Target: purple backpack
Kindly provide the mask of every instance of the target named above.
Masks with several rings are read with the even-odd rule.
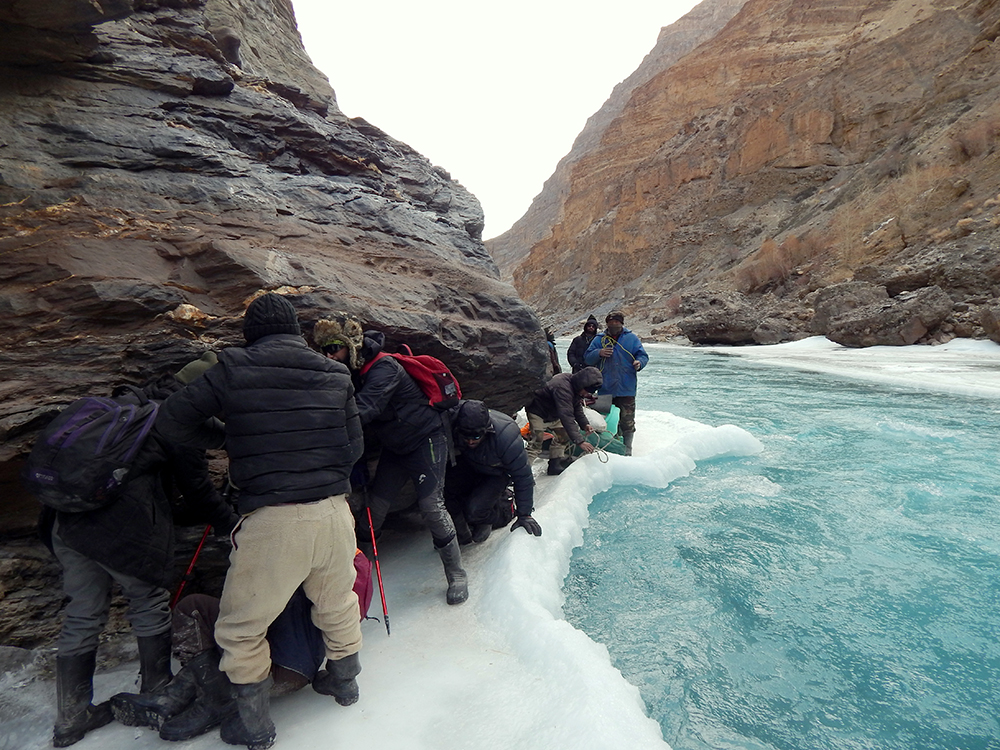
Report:
[[[116,390],[112,397],[84,397],[68,405],[40,434],[29,456],[24,473],[24,481],[28,489],[42,504],[59,511],[80,512],[100,508],[117,498],[122,487],[129,479],[133,462],[146,439],[156,418],[159,404],[149,400],[142,391],[131,386]]]

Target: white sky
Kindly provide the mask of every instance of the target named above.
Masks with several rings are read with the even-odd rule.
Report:
[[[329,78],[341,108],[349,117],[362,117],[447,170],[481,200],[486,216],[485,239],[502,233],[521,217],[592,114],[606,101],[614,86],[633,72],[655,43],[660,28],[673,22],[697,4],[697,0],[621,0],[612,3],[589,0],[511,0],[481,5],[467,0],[385,0],[373,2],[333,3],[328,0],[293,0],[300,31],[311,59]]]

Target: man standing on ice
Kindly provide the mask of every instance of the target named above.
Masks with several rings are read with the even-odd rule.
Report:
[[[584,355],[584,360],[587,365],[599,367],[603,376],[603,383],[597,395],[612,395],[612,403],[620,409],[618,433],[624,443],[627,455],[631,455],[635,428],[637,374],[648,362],[648,357],[638,336],[624,327],[624,312],[614,309],[606,317],[606,331],[593,339]]]
[[[237,711],[222,721],[221,737],[226,743],[262,750],[272,745],[276,735],[269,711],[271,657],[265,634],[300,584],[312,605],[312,620],[322,632],[328,665],[314,679],[313,688],[347,706],[357,701],[361,636],[358,600],[354,590],[355,525],[347,500],[351,468],[363,452],[362,432],[349,369],[309,348],[302,337],[294,306],[279,294],[265,294],[250,302],[243,319],[245,347],[230,347],[219,354],[218,364],[163,403],[156,429],[176,442],[207,448],[226,447],[231,479],[239,492],[238,508],[242,517],[233,534],[233,547],[214,634],[223,654],[219,665],[229,681]]]

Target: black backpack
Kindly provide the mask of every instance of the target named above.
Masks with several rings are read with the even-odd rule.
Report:
[[[81,512],[100,508],[117,498],[123,485],[131,478],[130,470],[156,419],[159,403],[151,401],[139,388],[124,386],[115,390],[112,397],[84,397],[68,405],[40,434],[30,453],[24,473],[24,481],[28,489],[45,506],[64,512]]]

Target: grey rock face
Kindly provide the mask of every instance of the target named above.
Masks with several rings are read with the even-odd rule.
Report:
[[[682,300],[681,312],[687,315],[678,324],[682,332],[693,344],[722,344],[735,345],[756,343],[754,336],[761,322],[760,316],[744,296],[733,292],[715,292],[685,296]]]
[[[885,287],[865,281],[851,281],[822,288],[816,295],[814,301],[814,315],[811,325],[814,332],[825,333],[832,319],[836,318],[854,309],[886,301],[889,297]]]
[[[980,307],[979,316],[979,321],[990,340],[1000,343],[1000,305],[996,303]]]
[[[892,299],[855,308],[831,320],[826,337],[844,346],[859,347],[882,345],[897,346],[914,344],[944,321],[952,311],[953,303],[950,297],[936,285],[911,292],[905,292]]]
[[[255,0],[144,0],[92,3],[87,0],[61,0],[57,3],[0,3],[0,186],[0,306],[5,324],[0,339],[0,492],[19,498],[18,466],[47,414],[76,397],[177,369],[206,350],[241,343],[240,317],[250,296],[263,289],[286,292],[298,311],[307,337],[317,318],[341,310],[386,333],[389,351],[402,343],[445,360],[459,378],[466,395],[511,413],[524,404],[543,377],[547,354],[539,320],[500,276],[481,241],[483,214],[476,198],[417,152],[363,120],[344,117],[324,76],[307,63],[287,0],[261,4]],[[33,54],[3,44],[27,30],[36,42]]]

